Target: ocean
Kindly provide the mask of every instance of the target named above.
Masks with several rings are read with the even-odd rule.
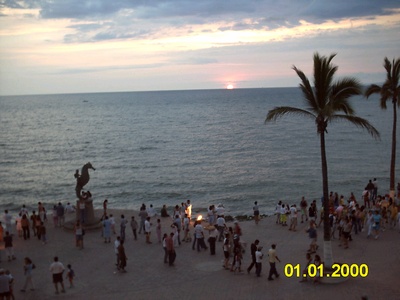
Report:
[[[84,187],[93,194],[95,207],[101,207],[103,200],[108,199],[110,208],[137,209],[144,203],[159,209],[164,203],[170,208],[191,198],[194,210],[204,209],[210,205],[222,203],[230,215],[251,214],[254,201],[258,201],[262,214],[272,214],[277,201],[282,200],[286,203],[299,203],[302,196],[309,200],[320,199],[322,195],[321,170],[319,138],[312,120],[296,117],[285,117],[273,123],[264,124],[267,112],[276,106],[305,107],[299,88],[262,88],[256,89],[170,91],[14,96],[0,96],[0,210],[8,209],[17,212],[23,204],[34,210],[40,200],[49,211],[58,202],[76,202],[74,172],[90,161],[96,170],[90,170],[90,182]],[[369,179],[377,178],[380,195],[388,192],[393,109],[380,110],[377,96],[370,98],[356,97],[352,101],[358,116],[368,119],[381,132],[381,140],[377,141],[363,131],[348,123],[329,124],[326,137],[329,181],[329,190],[342,194],[347,198],[352,191],[359,198]],[[397,164],[396,175],[400,171]]]

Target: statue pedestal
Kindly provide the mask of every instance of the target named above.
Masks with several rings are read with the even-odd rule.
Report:
[[[94,212],[93,203],[93,199],[88,199],[90,200],[80,201],[82,200],[77,200],[76,205],[77,210],[76,211],[76,220],[80,220],[83,225],[88,226],[99,223],[99,220],[96,220]],[[85,207],[82,211],[81,206],[82,202],[83,203],[85,204]]]
[[[84,201],[85,207],[86,208],[82,211],[80,208],[80,204],[83,203],[79,200],[76,201],[76,207],[75,218],[69,220],[65,222],[64,227],[64,228],[68,229],[73,230],[75,226],[77,220],[80,220],[85,230],[97,229],[101,227],[102,223],[100,221],[101,216],[96,216],[95,213],[93,206],[93,200],[92,199]],[[84,222],[82,222],[82,221],[82,216],[84,220]]]

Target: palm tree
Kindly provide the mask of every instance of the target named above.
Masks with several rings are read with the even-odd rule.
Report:
[[[333,83],[333,78],[338,68],[331,63],[336,54],[333,54],[327,57],[315,53],[313,58],[314,62],[314,87],[312,87],[308,79],[302,71],[293,66],[293,69],[301,79],[300,88],[303,94],[306,105],[306,109],[283,106],[274,108],[268,112],[265,122],[274,121],[285,115],[296,115],[303,116],[315,121],[317,132],[320,138],[320,144],[322,171],[323,192],[324,226],[324,258],[325,266],[331,267],[333,263],[329,217],[328,173],[325,143],[325,136],[328,124],[334,121],[348,121],[356,126],[367,130],[374,138],[379,138],[379,132],[365,119],[355,116],[355,113],[349,101],[349,97],[361,94],[361,85],[356,79],[347,77]]]
[[[400,93],[400,87],[399,83],[400,79],[400,57],[395,62],[394,58],[392,63],[385,57],[383,66],[386,70],[387,74],[386,80],[382,86],[379,86],[375,84],[370,85],[365,92],[365,96],[368,97],[373,94],[380,94],[380,105],[381,109],[386,109],[386,102],[390,99],[392,100],[393,108],[393,117],[392,140],[391,158],[390,171],[390,196],[394,198],[395,192],[395,171],[396,149],[396,137],[397,115],[397,107],[395,106],[400,106],[400,103],[398,98]]]

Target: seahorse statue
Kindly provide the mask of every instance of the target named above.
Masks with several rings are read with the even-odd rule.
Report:
[[[76,170],[75,175],[74,175],[77,181],[75,191],[76,189],[76,194],[79,199],[82,200],[82,197],[81,192],[84,186],[88,183],[90,178],[88,169],[89,170],[90,169],[96,170],[95,169],[89,161],[88,163],[83,166],[81,172],[81,174],[79,174],[79,170]]]

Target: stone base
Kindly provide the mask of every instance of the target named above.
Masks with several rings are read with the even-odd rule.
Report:
[[[93,206],[93,200],[88,200],[84,201],[85,205],[84,214],[84,218],[85,222],[83,224],[85,230],[93,230],[101,228],[102,224],[100,220],[101,220],[102,214],[98,213],[96,216]],[[73,230],[76,222],[77,220],[81,220],[82,214],[81,210],[79,207],[80,201],[78,200],[77,199],[76,206],[75,218],[73,218],[71,213],[72,218],[68,218],[64,224],[64,228],[69,230]]]

